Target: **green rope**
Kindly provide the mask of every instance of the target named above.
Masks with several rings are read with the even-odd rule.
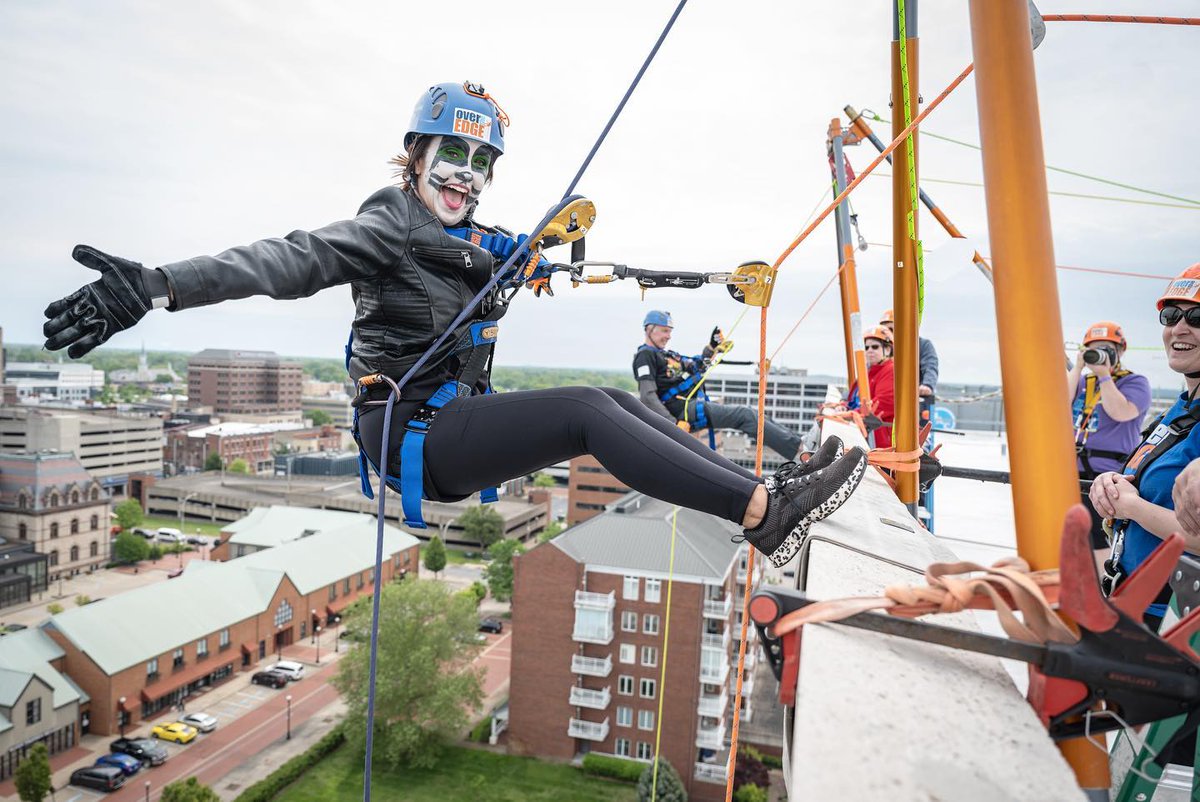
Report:
[[[1184,202],[1196,206],[1200,206],[1200,201],[1144,188],[1064,168],[1047,165],[1046,170],[1069,175],[1141,193]],[[922,130],[922,135],[981,151],[980,145]],[[890,121],[872,112],[871,117],[874,121],[890,124]]]
[[[914,247],[918,297],[918,326],[922,320],[924,305],[923,249],[921,240],[917,238],[916,224],[919,207],[919,197],[916,172],[915,141],[915,132],[908,134],[905,151],[911,207],[905,211],[908,236]],[[906,12],[904,0],[896,0],[898,19],[903,120],[905,129],[912,124],[911,94],[907,56]]]
[[[1160,201],[1140,200],[1120,197],[1058,191],[1048,191],[1049,195],[1142,205],[1200,211],[1200,206],[1183,203],[1171,203]],[[984,183],[957,180],[922,177],[922,182],[974,187],[983,187]],[[870,174],[871,177],[891,177],[890,173],[876,171]]]

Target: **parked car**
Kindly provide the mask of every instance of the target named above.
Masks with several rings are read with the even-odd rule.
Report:
[[[153,727],[151,734],[153,738],[170,741],[181,744],[188,744],[197,737],[198,733],[196,729],[181,722],[171,722],[161,723]]]
[[[142,767],[141,761],[129,755],[121,753],[101,755],[95,762],[94,766],[110,766],[120,769],[124,775],[129,776],[136,774]]]
[[[273,671],[286,675],[290,681],[297,681],[303,678],[304,672],[304,665],[293,661],[281,661],[266,670]]]
[[[4,626],[0,626],[0,636],[28,629],[26,625],[15,623]]]
[[[265,685],[276,689],[285,687],[289,681],[288,676],[280,672],[272,671],[257,671],[251,678],[251,684]]]
[[[167,751],[163,746],[147,738],[120,738],[110,744],[110,752],[115,753],[121,753],[130,755],[152,766],[161,765],[167,759]]]
[[[191,535],[186,537],[185,541],[187,544],[201,547],[205,547],[209,545],[209,540],[203,536],[197,535]]]
[[[132,530],[132,533],[141,537],[152,540],[157,536],[156,530],[137,527]]]
[[[157,541],[172,543],[179,543],[183,542],[183,533],[178,529],[167,527],[162,527],[157,530],[156,537]]]
[[[168,572],[167,577],[169,579],[176,578],[184,574],[184,567],[177,567]]]
[[[500,634],[503,630],[503,623],[499,618],[490,617],[482,620],[479,625],[479,632],[484,632],[496,634]]]
[[[113,791],[123,786],[125,782],[125,775],[121,769],[113,766],[105,766],[97,765],[91,767],[79,769],[72,773],[69,782],[73,785],[105,791]]]
[[[218,721],[216,717],[202,712],[188,714],[182,717],[181,721],[203,733],[212,732],[216,728]]]

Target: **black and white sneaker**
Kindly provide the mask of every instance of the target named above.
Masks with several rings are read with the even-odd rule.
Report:
[[[803,475],[819,469],[823,469],[842,457],[844,450],[844,443],[837,436],[831,436],[814,452],[806,452],[800,456],[799,461],[790,461],[781,465],[774,474],[765,478],[764,483],[768,492],[773,492],[778,487]]]
[[[849,498],[864,476],[868,465],[866,451],[856,446],[831,463],[805,471],[793,469],[784,477],[782,469],[768,486],[768,510],[759,526],[745,531],[736,540],[747,540],[759,551],[765,554],[776,567],[783,567],[797,554],[811,525],[831,515]]]

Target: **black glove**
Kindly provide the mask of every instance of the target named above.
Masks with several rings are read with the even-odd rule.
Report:
[[[75,360],[105,342],[118,332],[133,327],[150,309],[168,306],[169,291],[166,276],[160,272],[122,258],[109,255],[85,245],[77,245],[72,253],[74,259],[85,266],[101,273],[101,278],[66,297],[50,304],[43,312],[48,319],[43,328],[46,350],[58,350],[68,346],[68,356]]]

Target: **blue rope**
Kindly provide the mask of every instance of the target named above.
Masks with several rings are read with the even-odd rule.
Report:
[[[377,660],[385,514],[386,482],[381,478],[378,500],[375,569],[376,586],[373,599],[370,647],[366,745],[364,769],[364,802],[370,802],[377,675]],[[508,269],[529,251],[531,240],[526,240],[464,307],[458,316],[401,378],[389,395],[386,403],[380,457],[383,473],[387,473],[389,437],[392,413],[398,394],[418,371],[428,362],[432,355],[461,324],[495,286]],[[653,47],[559,202],[552,207],[532,231],[539,232],[564,208],[579,197],[572,194],[651,63],[687,2],[680,0]]]

